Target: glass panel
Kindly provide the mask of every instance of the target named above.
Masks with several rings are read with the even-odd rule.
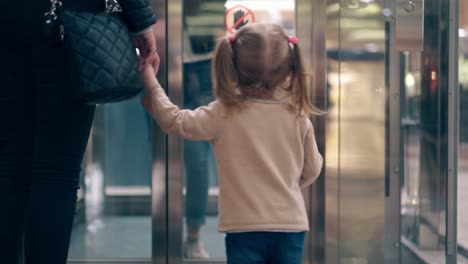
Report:
[[[339,232],[338,228],[339,224],[339,160],[340,151],[339,146],[339,122],[340,96],[341,92],[340,85],[340,78],[339,57],[332,58],[331,53],[339,51],[340,45],[340,30],[339,3],[333,3],[336,1],[328,1],[327,5],[326,24],[326,48],[327,54],[326,71],[327,77],[326,81],[327,115],[326,119],[325,154],[325,201],[326,211],[325,220],[326,232],[325,257],[326,263],[338,263],[339,245]]]
[[[205,259],[210,258],[224,258],[224,237],[216,231],[217,225],[217,178],[212,149],[208,142],[185,140],[183,153],[184,167],[184,210],[184,239],[183,250],[185,258]],[[224,34],[224,1],[196,1],[188,0],[183,2],[183,92],[184,96],[183,100],[185,108],[192,109],[207,104],[213,100],[211,76],[211,57],[217,38]]]
[[[446,192],[447,164],[448,153],[447,144],[448,114],[447,102],[448,98],[448,71],[446,58],[448,57],[447,40],[447,32],[443,26],[448,18],[448,1],[425,1],[424,52],[405,52],[401,54],[400,71],[400,89],[402,97],[401,106],[401,133],[403,144],[402,154],[403,170],[401,181],[401,228],[402,250],[410,250],[418,259],[428,263],[445,263],[446,203],[447,196]]]
[[[401,57],[401,68],[402,80],[401,84],[403,88],[401,90],[403,98],[401,105],[401,133],[403,144],[403,150],[401,155],[403,155],[404,165],[401,181],[401,209],[402,235],[404,239],[407,239],[415,243],[419,240],[418,225],[420,189],[420,152],[421,144],[420,117],[421,113],[420,106],[421,91],[420,64],[421,57],[420,53],[412,52],[404,52]]]
[[[466,191],[468,187],[468,123],[465,121],[468,120],[468,2],[461,0],[459,3],[460,16],[459,43],[459,70],[460,96],[459,100],[460,104],[460,113],[459,117],[460,121],[459,141],[458,180],[458,226],[457,230],[458,238],[458,248],[460,255],[462,255],[466,258],[468,258],[468,226],[465,224],[468,223],[468,203],[466,202],[468,198],[468,192]]]
[[[378,2],[341,0],[340,28],[339,73],[339,106],[338,110],[339,134],[339,187],[339,217],[339,263],[383,263],[383,255],[381,251],[384,240],[384,204],[385,190],[384,186],[385,172],[385,80],[385,25],[382,14],[383,4]]]
[[[243,25],[255,21],[280,23],[289,35],[294,33],[294,0],[283,0],[274,2],[263,0],[252,1],[196,0],[184,0],[183,29],[183,55],[184,107],[190,109],[205,105],[213,100],[211,78],[211,57],[217,38],[226,36],[227,31],[232,32],[239,29]],[[184,210],[184,239],[183,252],[186,259],[221,259],[225,257],[224,240],[224,235],[217,232],[217,212],[218,180],[212,151],[208,142],[185,140],[184,145]],[[228,10],[242,12],[243,20],[233,15],[225,15]],[[252,14],[248,15],[249,9]]]
[[[339,46],[337,50],[328,50],[329,70],[330,95],[331,101],[337,95],[338,103],[336,108],[331,105],[329,111],[329,123],[336,122],[338,131],[328,131],[327,136],[338,132],[338,239],[338,261],[345,263],[383,263],[383,254],[380,250],[387,235],[381,231],[384,224],[385,173],[387,169],[391,178],[400,175],[401,221],[401,263],[418,263],[423,260],[429,263],[445,263],[445,240],[447,153],[447,71],[446,26],[448,15],[448,1],[425,1],[425,33],[424,52],[402,52],[393,57],[392,35],[388,40],[389,25],[383,15],[391,22],[393,18],[391,10],[385,9],[383,5],[395,1],[361,1],[341,0],[339,6],[330,0],[329,12],[339,12]],[[385,108],[395,96],[401,100],[401,132],[402,142],[401,157],[403,172],[395,168],[386,168],[386,153],[385,138],[400,131],[386,130],[385,126],[393,121],[388,119]],[[400,94],[386,94],[386,80],[394,70],[399,71],[400,80],[390,80],[399,84]],[[394,67],[386,62],[400,60]],[[329,38],[329,47],[333,46],[334,39]],[[392,246],[399,246],[398,239]],[[400,199],[390,199],[398,203]]]
[[[151,162],[152,157],[151,146],[151,120],[140,104],[140,97],[124,102],[97,106],[93,127],[86,154],[83,179],[83,184],[80,191],[82,198],[73,229],[69,253],[69,259],[151,259]]]

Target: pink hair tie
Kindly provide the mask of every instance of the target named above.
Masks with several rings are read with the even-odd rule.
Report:
[[[229,42],[231,45],[234,44],[235,40],[236,40],[236,36],[234,34],[230,34],[232,35],[229,35],[228,40],[229,38]]]
[[[296,45],[298,41],[296,36],[289,36],[288,38],[288,42],[295,45],[295,43]]]

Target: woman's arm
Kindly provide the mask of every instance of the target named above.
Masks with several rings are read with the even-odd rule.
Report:
[[[152,26],[157,22],[149,0],[118,0],[120,5],[126,18],[129,29],[134,35],[133,42],[135,46],[140,52],[139,71],[145,69],[148,65],[152,65],[157,70],[159,67],[160,60],[156,50],[156,43],[155,36],[152,31]]]
[[[154,13],[148,0],[119,0],[119,4],[120,4],[127,19],[130,31],[134,32],[138,32],[148,28],[152,25],[156,23],[156,18]]]
[[[158,123],[165,132],[171,134],[175,134],[191,140],[205,140],[210,141],[216,138],[222,125],[222,115],[224,112],[223,108],[219,101],[215,101],[206,106],[200,107],[194,110],[180,110],[178,106],[174,105],[167,96],[155,77],[152,67],[148,67],[142,74],[145,88],[145,95],[142,101],[143,106]]]

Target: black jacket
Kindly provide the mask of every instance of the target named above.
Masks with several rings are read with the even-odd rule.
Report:
[[[154,24],[156,20],[154,13],[148,0],[120,0],[120,4],[127,18],[129,24],[130,30],[136,32],[144,29]]]
[[[17,1],[11,0],[9,1],[0,1],[0,10],[4,11],[0,16],[0,35],[3,40],[9,40],[12,44],[21,41],[27,41],[37,36],[43,25],[43,20],[44,13],[50,10],[50,0],[37,0]],[[151,8],[149,0],[118,0],[123,9],[128,22],[129,28],[133,33],[144,29],[150,26],[156,22],[155,16]],[[105,0],[62,0],[64,7],[77,10],[95,12],[103,11],[105,6]]]
[[[118,0],[122,8],[127,19],[128,24],[129,28],[132,32],[136,32],[147,28],[156,22],[155,16],[151,7],[149,0]],[[77,10],[94,11],[103,11],[105,4],[105,0],[62,0],[65,8],[69,8]]]

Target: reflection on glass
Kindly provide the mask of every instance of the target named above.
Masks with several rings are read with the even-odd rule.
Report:
[[[217,179],[211,146],[208,142],[184,140],[184,185],[185,211],[183,252],[185,258],[194,259],[206,259],[212,257],[219,258],[223,257],[224,252],[222,236],[216,232],[217,221],[216,210],[208,209],[210,190],[217,190]],[[193,109],[207,104],[213,100],[211,76],[211,56],[214,50],[216,39],[224,34],[224,3],[220,1],[184,1],[183,32],[183,80],[184,108]]]
[[[295,31],[295,0],[277,0],[272,3],[272,1],[266,0],[226,0],[225,3],[226,11],[237,6],[242,6],[247,8],[254,14],[255,18],[255,22],[269,23],[273,23],[278,24],[282,26],[286,34],[290,35],[294,35]]]
[[[418,227],[419,202],[420,194],[419,196],[420,156],[420,143],[421,139],[420,130],[420,96],[421,92],[420,71],[420,54],[406,52],[401,55],[401,64],[404,81],[402,90],[403,98],[400,110],[402,118],[401,123],[403,145],[404,171],[401,180],[401,206],[402,228],[402,235],[416,244],[418,240]]]
[[[78,260],[91,259],[130,259],[151,258],[151,201],[150,197],[151,165],[151,141],[150,134],[151,122],[148,116],[140,104],[140,97],[120,103],[101,105],[97,107],[91,135],[86,154],[84,170],[82,191],[83,199],[82,207],[77,208],[77,215],[73,229],[69,253],[69,258]]]
[[[468,221],[468,203],[466,202],[468,198],[468,192],[466,191],[468,187],[468,123],[465,121],[468,120],[468,33],[468,12],[465,10],[461,12],[460,22],[459,39],[459,72],[460,94],[459,104],[460,106],[460,118],[459,142],[458,179],[458,226],[457,230],[459,251],[460,254],[468,258],[468,226],[465,225]],[[467,4],[465,1],[460,1],[460,8],[466,8]]]
[[[395,48],[392,41],[395,36],[393,10],[395,1],[363,1],[341,0],[329,2],[327,10],[329,20],[327,24],[328,89],[327,144],[327,206],[332,213],[328,212],[327,229],[332,248],[328,251],[332,263],[344,262],[383,263],[380,253],[381,242],[395,234],[381,234],[381,226],[401,227],[401,244],[391,238],[391,247],[401,251],[394,257],[402,263],[419,263],[418,258],[428,263],[445,263],[446,178],[447,172],[447,135],[447,57],[446,26],[448,19],[445,7],[448,1],[425,1],[425,40],[423,53],[409,52],[394,55]],[[381,181],[386,170],[392,182],[397,182],[394,177],[400,175],[400,200],[390,195],[385,202],[377,197],[383,197]],[[401,222],[383,219],[386,204],[390,211],[400,205]],[[385,136],[394,140],[400,134],[401,144],[398,154],[385,152],[394,149],[385,144]],[[395,84],[400,93],[386,93],[384,79],[392,77],[395,69],[400,79],[386,79],[388,83]],[[391,158],[401,156],[402,172],[399,167],[386,168],[384,157]],[[395,105],[400,109],[401,120],[393,120]],[[401,122],[401,131],[391,131],[395,121]],[[465,149],[463,139],[460,146],[460,157]],[[382,252],[387,257],[393,253]],[[396,60],[401,62],[394,68]],[[338,17],[339,23],[333,23]]]
[[[330,20],[338,19],[339,25],[328,24],[327,53],[328,87],[327,143],[326,147],[327,163],[326,185],[334,185],[327,194],[327,202],[332,204],[330,218],[337,217],[336,223],[332,222],[333,227],[327,236],[336,236],[336,258],[331,250],[326,263],[384,263],[382,248],[384,240],[385,206],[384,196],[385,156],[385,123],[386,119],[385,106],[386,102],[385,83],[385,25],[381,14],[383,6],[381,2],[369,3],[361,1],[338,0],[339,7],[331,3],[328,8]],[[332,169],[327,170],[329,166],[337,168],[335,173]]]
[[[402,154],[403,170],[401,181],[401,232],[403,244],[421,258],[426,260],[430,263],[445,263],[445,243],[441,238],[445,233],[446,201],[445,182],[446,164],[444,159],[448,154],[445,142],[446,136],[446,106],[440,102],[447,95],[440,85],[440,75],[444,73],[445,68],[438,69],[439,60],[430,52],[421,53],[417,52],[403,52],[400,57],[401,92],[402,96],[401,105],[401,133],[403,144]],[[438,49],[427,43],[425,49]]]
[[[254,22],[262,22],[277,23],[283,26],[288,34],[294,34],[294,0],[268,1],[248,1],[202,0],[198,1],[186,0],[183,3],[183,80],[184,108],[191,109],[205,105],[213,100],[211,77],[211,59],[217,39],[235,31],[239,29],[244,25]],[[184,140],[184,205],[185,209],[183,254],[186,259],[225,259],[224,235],[217,232],[217,200],[218,194],[217,175],[212,150],[208,142]],[[227,10],[233,10],[231,17],[225,16]]]

